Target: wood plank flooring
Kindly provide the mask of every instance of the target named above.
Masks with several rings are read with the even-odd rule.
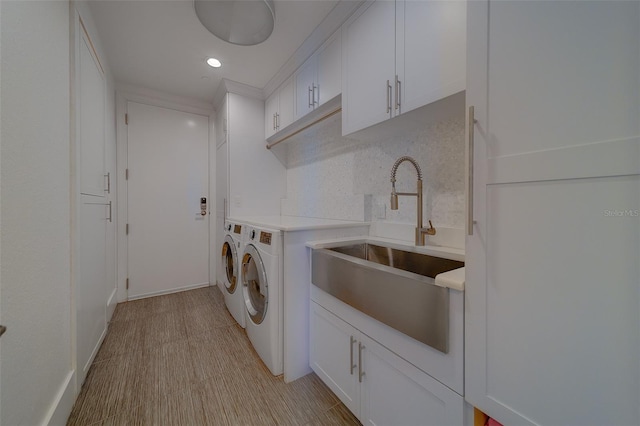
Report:
[[[226,309],[222,294],[216,286],[118,304],[106,337],[91,367],[68,421],[68,425],[335,425],[359,425],[358,421],[314,373],[286,385],[281,377],[273,377],[255,352],[243,329],[237,325]]]

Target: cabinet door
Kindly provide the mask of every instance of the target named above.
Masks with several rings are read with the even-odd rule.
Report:
[[[279,90],[279,106],[277,122],[277,131],[281,130],[292,123],[294,120],[294,91],[295,87],[293,78],[289,78],[281,87]]]
[[[276,131],[276,114],[278,113],[279,105],[279,92],[275,91],[265,102],[265,139],[273,135]]]
[[[311,306],[310,331],[310,366],[323,381],[354,414],[358,416],[360,400],[359,396],[360,388],[357,373],[357,347],[358,331],[334,315],[312,301]]]
[[[316,101],[318,106],[340,94],[342,90],[342,69],[341,30],[338,30],[320,49],[317,55],[317,82]]]
[[[396,41],[396,66],[400,84],[401,95],[398,100],[394,87],[394,104],[395,114],[409,111],[464,90],[466,83],[466,2],[440,0],[436,1],[408,0],[397,2],[396,19],[397,36]]]
[[[79,53],[78,70],[79,74],[78,105],[76,109],[78,117],[80,161],[80,193],[89,195],[105,196],[105,111],[104,107],[105,99],[105,91],[103,74],[97,59],[93,54],[90,42],[82,31],[79,43]]]
[[[361,334],[360,345],[363,376],[361,388],[361,414],[360,419],[364,425],[429,425],[438,426],[463,424],[463,408],[464,402],[461,396],[368,337]]]
[[[367,4],[357,11],[343,26],[342,67],[342,98],[343,112],[342,134],[345,135],[367,127],[390,118],[392,109],[388,108],[392,101],[389,96],[388,84],[393,86],[395,75],[395,1],[378,0]]]
[[[216,114],[215,128],[216,140],[216,147],[218,147],[225,143],[227,139],[228,118],[227,99],[226,94]]]
[[[108,293],[107,288],[106,253],[106,227],[108,211],[108,207],[94,197],[83,195],[80,201],[80,245],[78,267],[78,277],[76,283],[77,362],[79,379],[77,383],[82,383],[87,373],[102,337],[106,330],[106,313]]]
[[[475,108],[473,163],[473,235],[466,240],[465,337],[465,399],[503,424],[586,425],[640,424],[640,363],[640,268],[640,227],[637,220],[640,209],[640,127],[640,84],[640,2],[534,2],[474,1],[468,4],[468,68],[467,103]]]
[[[315,109],[316,99],[315,99],[317,90],[316,83],[317,56],[313,55],[302,65],[295,75],[295,89],[296,93],[295,100],[295,118],[296,120],[304,116]]]

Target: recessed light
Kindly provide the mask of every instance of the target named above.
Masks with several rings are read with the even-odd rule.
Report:
[[[208,58],[207,61],[206,61],[209,66],[216,68],[218,68],[222,66],[221,62],[218,59],[214,58]]]

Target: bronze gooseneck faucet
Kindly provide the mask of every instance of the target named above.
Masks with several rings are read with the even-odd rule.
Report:
[[[404,156],[397,159],[394,164],[391,171],[391,177],[392,189],[390,206],[391,210],[398,210],[398,196],[417,196],[417,224],[415,232],[415,242],[416,246],[425,246],[425,235],[436,235],[436,230],[429,219],[429,228],[423,227],[422,185],[422,172],[416,160],[408,156]],[[401,163],[406,161],[410,162],[415,168],[418,176],[417,183],[417,188],[415,193],[406,193],[396,192],[395,186],[397,169]]]

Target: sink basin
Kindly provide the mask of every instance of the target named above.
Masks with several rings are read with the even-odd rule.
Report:
[[[351,243],[342,245],[312,250],[312,281],[314,285],[356,309],[397,330],[444,353],[448,353],[449,317],[449,289],[435,285],[435,278],[438,274],[463,267],[464,262],[364,242],[355,244]]]

